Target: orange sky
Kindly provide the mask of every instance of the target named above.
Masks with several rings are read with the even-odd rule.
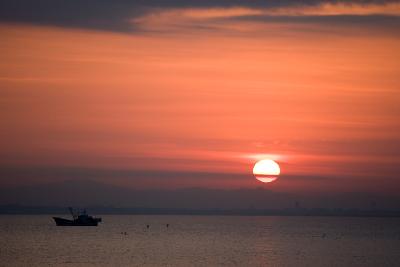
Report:
[[[269,187],[278,190],[358,190],[392,192],[394,186],[399,186],[400,146],[400,34],[384,29],[313,23],[276,22],[215,20],[240,14],[263,14],[267,11],[248,9],[206,10],[179,9],[159,12],[131,20],[147,31],[130,33],[25,24],[0,23],[0,148],[0,163],[4,168],[36,167],[155,171],[159,177],[164,173],[188,173],[186,177],[160,177],[156,179],[101,176],[103,180],[135,186],[157,186],[174,187],[197,186],[230,188],[263,186],[252,177],[251,172],[255,160],[268,157],[281,163],[282,177]],[[46,180],[38,174],[32,178],[18,178],[29,182]],[[3,177],[2,184],[14,184],[16,180]],[[207,173],[199,179],[190,178],[193,173]],[[387,9],[397,15],[399,8],[395,6]],[[208,27],[203,28],[193,27],[199,23]],[[366,12],[353,7],[354,12]]]

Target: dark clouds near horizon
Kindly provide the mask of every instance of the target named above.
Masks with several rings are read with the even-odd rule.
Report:
[[[110,207],[171,208],[197,209],[283,209],[295,207],[296,203],[305,208],[375,209],[399,209],[399,196],[380,195],[368,193],[334,193],[311,195],[302,194],[297,192],[274,192],[263,188],[221,189],[199,188],[186,188],[170,190],[125,188],[108,184],[96,182],[92,180],[86,180],[74,181],[70,180],[64,182],[23,186],[10,188],[0,188],[0,207],[7,204],[13,210],[20,205],[31,206],[61,206],[89,207],[98,206]]]
[[[171,190],[171,185],[175,185],[176,188],[222,188],[228,189],[249,188],[256,188],[262,185],[255,179],[251,173],[229,173],[197,171],[173,170],[148,170],[97,168],[70,166],[2,166],[0,169],[0,188],[11,188],[26,185],[40,184],[44,185],[49,184],[56,184],[65,181],[100,181],[113,184],[118,184],[128,187],[126,188]],[[374,194],[381,195],[392,195],[387,188],[396,183],[397,178],[393,177],[366,177],[356,178],[350,175],[333,175],[310,174],[307,175],[281,174],[278,182],[274,182],[274,190],[280,191],[279,188],[294,184],[298,185],[303,183],[310,186],[309,188],[298,188],[296,193],[305,192],[313,192],[313,196],[317,191],[326,192],[332,189],[332,187],[338,184],[343,188],[347,187],[348,183],[358,182],[358,186],[351,185],[353,192],[367,192],[372,191],[363,187],[373,184],[375,189],[383,188]],[[391,166],[395,169],[393,172],[398,171],[399,166]],[[226,186],[228,181],[235,186],[232,187]],[[318,190],[312,187],[317,186]]]
[[[137,0],[132,1],[122,0],[110,1],[112,0],[99,0],[101,1],[89,0],[82,1],[76,0],[67,1],[59,0],[41,0],[37,1],[21,0],[4,0],[0,2],[0,22],[7,23],[26,23],[28,24],[74,28],[104,30],[119,32],[131,32],[137,30],[130,20],[133,18],[141,16],[155,9],[184,8],[226,8],[235,7],[264,8],[314,6],[322,3],[373,4],[398,3],[400,1],[376,1],[372,0],[338,1],[307,0],[299,1],[290,0],[282,1],[266,1],[256,0],[252,1],[234,0],[216,0],[194,1],[174,0],[170,1],[154,0],[145,1]],[[333,24],[331,23],[364,24],[368,25],[397,26],[400,24],[399,16],[374,14],[372,15],[355,15],[303,16],[299,17],[281,16],[251,16],[237,17],[241,19],[261,21],[292,22],[296,23],[313,22]]]
[[[211,178],[217,176],[220,178],[232,179],[233,178],[239,179],[248,178],[252,179],[252,174],[234,173],[230,173],[189,171],[147,170],[123,169],[90,168],[66,166],[28,166],[24,167],[8,166],[2,166],[0,169],[0,177],[7,177],[11,179],[30,178],[52,178],[56,177],[60,180],[87,179],[95,179],[104,177],[111,178],[126,178],[134,179],[138,177],[144,178],[158,177],[162,179],[175,178],[195,179]],[[314,180],[333,178],[330,176],[314,176],[286,175],[285,177],[290,179],[294,177],[298,180],[300,178]]]

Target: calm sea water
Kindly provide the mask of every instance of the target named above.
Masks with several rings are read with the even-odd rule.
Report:
[[[50,216],[0,216],[0,266],[364,266],[400,266],[400,219],[370,218],[291,217],[245,217],[223,216],[103,216],[103,223],[98,227],[56,227]]]

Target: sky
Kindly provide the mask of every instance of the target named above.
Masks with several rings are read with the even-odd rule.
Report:
[[[398,196],[400,161],[400,1],[201,1],[5,1],[0,2],[0,187],[28,185],[86,179],[137,189],[174,189],[195,187],[213,189],[263,188],[277,192],[334,193],[359,192]],[[280,163],[281,175],[274,183],[261,184],[251,175],[254,163],[266,157]]]

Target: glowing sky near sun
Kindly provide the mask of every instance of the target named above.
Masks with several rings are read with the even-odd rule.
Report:
[[[0,20],[0,164],[2,168],[1,185],[33,183],[56,179],[53,175],[43,175],[55,170],[64,179],[84,176],[80,171],[88,169],[94,178],[137,187],[182,187],[193,186],[230,188],[260,186],[252,176],[252,168],[257,159],[268,158],[276,160],[281,165],[282,177],[274,185],[275,190],[352,190],[390,192],[399,185],[400,157],[400,58],[399,3],[350,4],[323,2],[318,4],[271,7],[247,6],[244,1],[242,6],[193,6],[153,7],[125,19],[128,29],[119,31],[107,28],[28,21]]]

